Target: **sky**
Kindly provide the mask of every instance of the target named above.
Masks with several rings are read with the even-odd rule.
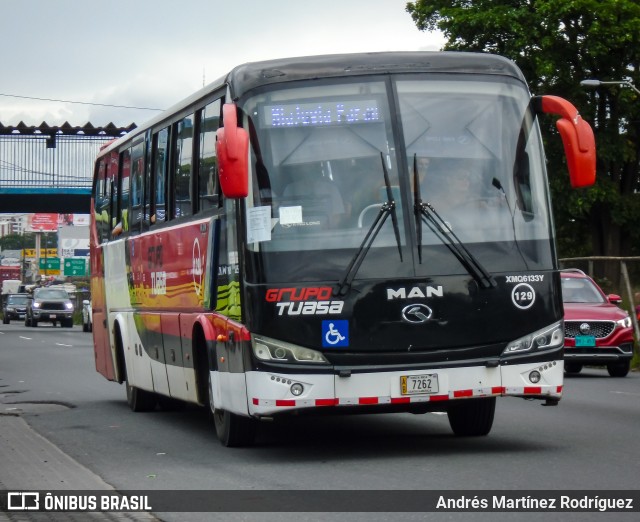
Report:
[[[95,126],[141,124],[226,73],[235,66],[243,63],[285,57],[354,52],[440,50],[444,43],[442,34],[419,31],[405,9],[406,0],[323,0],[312,2],[296,0],[111,0],[104,2],[89,0],[0,0],[0,31],[4,44],[0,49],[0,123],[6,126],[20,123],[59,125],[67,121],[74,127],[90,122]],[[84,102],[84,104],[36,100],[30,98]],[[144,108],[140,109],[108,107],[88,103]]]

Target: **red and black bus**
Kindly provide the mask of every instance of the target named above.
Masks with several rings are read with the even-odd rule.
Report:
[[[486,435],[492,427],[496,397],[511,396],[557,403],[563,391],[563,309],[545,160],[537,118],[544,113],[555,113],[573,187],[589,186],[595,180],[595,146],[592,130],[568,101],[552,96],[531,96],[521,72],[511,61],[491,54],[409,52],[316,56],[245,64],[102,150],[97,158],[92,202],[91,265],[96,369],[110,380],[126,384],[128,404],[136,412],[176,399],[210,407],[220,440],[228,446],[252,443],[260,420],[296,412],[447,412],[455,435]]]

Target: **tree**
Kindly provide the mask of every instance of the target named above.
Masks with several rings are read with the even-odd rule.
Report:
[[[17,234],[9,234],[0,238],[0,250],[20,250],[24,248],[34,248],[35,242],[35,234],[27,234],[23,235]]]
[[[488,52],[503,55],[515,61],[522,70],[535,94],[553,94],[570,99],[595,129],[597,148],[597,182],[593,188],[570,191],[560,139],[547,140],[548,171],[554,206],[560,256],[591,255],[623,256],[640,254],[640,97],[631,88],[604,86],[590,91],[580,86],[581,79],[595,78],[603,81],[626,80],[640,86],[640,4],[635,0],[420,0],[408,3],[406,8],[420,30],[441,30],[447,39],[445,50]],[[546,117],[541,120],[545,137],[556,133],[553,120]]]

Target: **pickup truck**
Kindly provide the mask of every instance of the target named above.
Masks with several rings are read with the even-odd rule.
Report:
[[[36,288],[33,292],[33,296],[29,301],[27,305],[25,320],[25,326],[30,327],[37,327],[39,322],[43,321],[50,322],[55,326],[57,322],[62,326],[69,327],[73,327],[73,320],[74,306],[67,292],[61,288],[46,287]]]

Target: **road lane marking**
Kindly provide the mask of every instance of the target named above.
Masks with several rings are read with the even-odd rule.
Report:
[[[32,340],[32,338],[21,336],[19,336],[19,338],[27,340]]]
[[[73,345],[66,344],[60,343],[55,343],[55,345],[60,346],[68,347],[72,347]]]

